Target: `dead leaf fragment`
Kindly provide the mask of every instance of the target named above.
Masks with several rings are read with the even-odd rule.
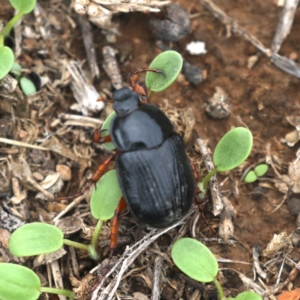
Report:
[[[67,235],[72,234],[79,231],[81,229],[82,223],[82,219],[78,217],[69,216],[67,217],[62,219],[55,225],[59,228]]]
[[[60,176],[58,173],[52,173],[54,174],[50,174],[46,176],[46,178],[39,184],[45,189],[49,189],[51,187],[59,180]]]
[[[62,179],[62,180],[66,181],[70,181],[72,177],[71,173],[71,169],[68,166],[59,164],[57,165],[56,166],[56,170],[60,175]]]
[[[60,248],[60,249],[54,252],[47,254],[42,254],[35,257],[33,264],[34,267],[51,263],[59,259],[65,255],[67,253],[65,249],[64,251],[64,248]]]
[[[11,236],[11,234],[7,229],[1,228],[0,229],[0,241],[1,245],[5,247],[6,248],[8,248],[8,243]]]
[[[293,131],[288,133],[285,137],[285,141],[289,147],[293,147],[299,140],[299,134],[297,130],[295,130]]]
[[[289,168],[288,173],[290,177],[293,182],[294,183],[292,187],[292,191],[295,193],[300,193],[300,162],[299,160],[289,164]]]
[[[266,249],[263,252],[263,256],[270,258],[278,252],[283,249],[289,247],[291,247],[292,243],[291,239],[291,235],[289,235],[285,232],[283,232],[279,234],[274,234],[273,238],[269,244],[268,244]]]

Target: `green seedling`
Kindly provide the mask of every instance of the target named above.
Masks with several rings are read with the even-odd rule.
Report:
[[[115,169],[104,174],[99,181],[92,195],[91,204],[91,209],[92,215],[99,220],[93,233],[91,244],[87,245],[69,240],[64,238],[63,232],[58,228],[49,224],[35,222],[33,223],[27,224],[17,229],[12,235],[9,241],[9,249],[12,254],[18,257],[23,257],[49,253],[59,250],[64,245],[68,245],[83,250],[88,251],[91,257],[97,261],[99,258],[97,247],[97,242],[103,222],[112,218],[122,195],[119,187]]]
[[[204,198],[206,194],[207,189],[209,180],[218,172],[226,172],[231,170],[235,168],[245,161],[249,155],[251,151],[253,142],[253,138],[251,132],[247,129],[243,127],[238,127],[231,130],[224,135],[217,145],[214,152],[213,157],[213,162],[215,167],[198,185],[201,192],[200,198]]]
[[[170,50],[161,53],[152,61],[149,67],[150,68],[158,69],[164,72],[165,77],[160,74],[155,73],[151,72],[147,72],[145,80],[145,83],[148,89],[153,92],[160,92],[164,90],[172,84],[176,79],[180,72],[182,68],[183,63],[183,59],[179,53],[175,51]]]
[[[35,300],[39,298],[41,292],[51,293],[61,295],[74,299],[74,293],[69,290],[61,289],[46,287],[42,287],[39,277],[30,269],[19,265],[7,263],[0,263],[0,300]]]
[[[12,67],[14,62],[14,55],[12,50],[8,47],[4,45],[4,40],[10,33],[15,24],[21,19],[23,15],[31,12],[36,4],[36,0],[8,0],[11,4],[18,12],[5,26],[0,33],[0,79],[4,78],[8,74]]]
[[[88,245],[83,244],[64,239],[63,232],[58,228],[52,225],[38,222],[34,222],[25,225],[21,227],[14,231],[10,238],[9,243],[9,249],[12,254],[18,257],[24,257],[43,254],[50,253],[58,250],[65,244],[80,249],[88,251],[89,250]]]
[[[90,251],[90,256],[93,250],[97,254],[97,243],[100,232],[104,221],[110,220],[114,215],[115,211],[122,196],[122,192],[121,192],[117,177],[116,170],[111,170],[103,175],[97,184],[95,189],[92,194],[90,205],[92,216],[98,220],[98,222],[93,235],[89,251]]]
[[[268,165],[266,164],[260,164],[254,168],[254,170],[249,171],[244,180],[246,183],[250,183],[255,182],[258,178],[266,174],[268,170]]]
[[[173,246],[171,251],[171,255],[175,265],[184,273],[191,278],[197,281],[203,282],[205,283],[209,282],[213,282],[216,286],[218,292],[219,300],[225,299],[223,290],[217,278],[218,270],[218,263],[212,252],[208,249],[205,245],[198,241],[190,238],[181,238],[175,242]],[[243,292],[235,298],[229,298],[227,299],[246,300],[262,300],[262,298],[257,294],[253,292]]]
[[[20,65],[18,63],[14,62],[12,67],[10,71],[15,77],[17,81],[18,81],[23,92],[26,96],[33,95],[37,91],[35,86],[31,80],[23,76],[22,75],[22,69]]]
[[[29,79],[25,77],[21,77],[19,82],[22,90],[25,95],[28,96],[35,94],[37,90],[33,82]]]

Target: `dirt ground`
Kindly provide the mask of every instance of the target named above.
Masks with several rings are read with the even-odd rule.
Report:
[[[235,210],[233,243],[216,243],[217,237],[195,213],[190,216],[181,232],[186,236],[192,236],[191,229],[196,219],[196,237],[207,244],[213,253],[219,258],[232,259],[232,263],[219,263],[223,269],[221,279],[227,296],[234,296],[248,288],[237,275],[237,271],[253,280],[252,247],[257,246],[261,264],[267,273],[267,278],[261,286],[264,290],[278,282],[286,282],[294,266],[290,261],[298,263],[300,259],[300,252],[298,247],[284,247],[276,252],[273,264],[266,266],[270,258],[263,256],[263,252],[275,234],[286,232],[289,237],[295,230],[300,198],[294,190],[289,193],[278,185],[290,178],[289,167],[297,158],[298,143],[291,147],[282,141],[299,123],[290,124],[289,119],[300,117],[300,79],[280,70],[264,55],[241,36],[233,34],[229,36],[226,27],[196,0],[175,1],[191,15],[189,35],[170,45],[190,63],[201,68],[205,78],[200,84],[191,84],[181,74],[175,83],[164,92],[153,95],[152,102],[163,107],[166,99],[171,106],[178,109],[192,109],[195,121],[193,138],[188,145],[189,154],[195,159],[201,161],[200,153],[194,150],[197,136],[208,140],[208,147],[213,150],[220,138],[233,127],[242,126],[249,128],[254,136],[253,149],[245,164],[228,174],[219,175],[220,191],[229,198]],[[36,95],[21,99],[20,92],[13,92],[12,97],[0,97],[0,137],[64,151],[64,156],[54,151],[44,151],[0,143],[0,207],[25,222],[42,221],[51,223],[54,217],[66,207],[68,203],[34,198],[38,192],[25,180],[26,176],[13,170],[23,158],[27,163],[37,182],[41,181],[60,164],[72,171],[72,179],[66,181],[58,196],[63,196],[75,194],[106,155],[93,145],[91,138],[96,125],[88,126],[65,121],[60,114],[82,114],[71,109],[75,101],[70,85],[71,78],[66,68],[67,62],[72,59],[81,62],[86,60],[83,38],[78,22],[78,16],[70,6],[69,0],[38,1],[42,11],[42,23],[49,32],[46,39],[40,32],[41,24],[37,24],[37,17],[32,14],[25,17],[21,29],[29,29],[21,42],[21,52],[16,61],[28,72],[33,71],[49,80]],[[102,30],[93,24],[91,28],[100,75],[93,83],[97,91],[113,90],[111,80],[103,69],[103,47],[108,45],[115,49],[118,64],[125,85],[131,71],[148,66],[159,50],[156,39],[149,30],[149,21],[165,14],[134,12],[116,14],[113,18],[113,30]],[[186,299],[215,298],[215,293],[205,294],[208,289],[183,275],[173,264],[167,250],[174,238],[178,238],[178,230],[175,229],[162,236],[142,253],[128,269],[117,291],[117,299],[150,299],[155,256],[165,253],[160,299]],[[283,9],[271,0],[214,0],[215,4],[268,48],[271,44]],[[126,244],[132,245],[150,231],[138,225],[130,215],[121,216],[120,241],[116,255],[121,256]],[[228,96],[232,109],[229,117],[219,120],[212,119],[205,111],[205,105],[215,92],[216,87],[221,87]],[[290,33],[284,41],[278,54],[299,62],[300,46],[300,10],[298,10]],[[82,299],[91,299],[91,289],[98,280],[85,277],[96,264],[83,253],[75,250],[74,254],[79,268],[71,273],[78,281],[87,281]],[[89,212],[87,201],[83,200],[65,215],[80,218],[86,229],[72,235],[73,240],[84,241],[95,224]],[[245,184],[241,179],[246,169],[262,162],[269,163],[269,170],[263,178],[251,184]],[[76,280],[69,278],[72,261],[65,256],[60,263],[62,269],[65,288],[75,287]],[[204,41],[208,53],[194,56],[187,52],[186,45],[192,41]],[[0,21],[7,22],[14,12],[5,0],[0,0]],[[20,192],[26,191],[26,196],[19,201],[12,201],[15,191],[11,189],[12,180],[17,178]],[[109,223],[101,236],[100,248],[104,255],[108,254]],[[204,213],[210,224],[217,230],[220,218],[211,214],[211,206],[207,204]],[[1,261],[17,262],[16,258],[9,256],[1,230]],[[299,276],[290,281],[275,292],[276,296],[283,290],[293,290],[300,287]],[[43,266],[33,269],[48,283],[47,267]],[[103,120],[111,107],[104,112],[93,114],[93,118]],[[202,162],[199,171],[200,177],[207,172]],[[85,61],[82,68],[90,75],[89,64]],[[22,260],[23,265],[32,266],[32,260]],[[248,62],[252,56],[256,61],[250,69]],[[290,181],[297,184],[297,173]],[[14,45],[13,39],[8,39],[7,44]],[[283,271],[279,272],[284,257]],[[44,293],[39,299],[47,299]]]

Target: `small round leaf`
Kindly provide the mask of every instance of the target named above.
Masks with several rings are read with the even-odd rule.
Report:
[[[253,138],[251,132],[247,129],[243,127],[238,127],[231,130],[224,135],[217,145],[214,152],[213,156],[213,160],[218,172],[225,172],[234,169],[246,160],[250,153],[252,148]]]
[[[117,174],[116,170],[111,170],[102,176],[96,185],[95,189],[92,194],[90,206],[92,214],[94,218],[105,221],[112,218],[120,200],[122,195],[118,181]]]
[[[32,95],[36,93],[36,88],[32,81],[29,79],[25,77],[21,77],[20,82],[21,88],[25,95],[27,96]]]
[[[161,74],[156,73],[152,72],[147,72],[145,79],[146,86],[153,92],[160,92],[164,90],[172,84],[176,79],[181,70],[183,64],[183,60],[180,54],[175,51],[172,50],[163,52],[157,56],[152,62],[149,67],[150,68],[158,69],[164,72],[165,77]]]
[[[29,256],[49,253],[59,250],[63,245],[63,232],[58,228],[52,225],[47,224],[43,223],[35,222],[33,223],[27,224],[17,229],[12,235],[9,241],[9,249],[12,254],[18,257]]]
[[[254,171],[249,171],[244,180],[246,183],[251,183],[256,181],[257,179],[257,177]]]
[[[41,285],[39,278],[35,273],[28,268],[19,265],[7,263],[0,263],[0,300],[35,300],[39,298],[40,292],[39,292]]]
[[[18,63],[14,62],[12,67],[10,71],[13,74],[18,78],[20,77],[22,72],[22,68]]]
[[[14,55],[12,51],[9,47],[3,46],[1,47],[0,48],[0,79],[4,78],[9,72],[11,69],[13,65],[14,61]]]
[[[101,130],[101,136],[105,137],[106,136],[110,134],[109,129],[110,131],[110,125],[114,117],[116,116],[116,112],[114,110],[106,119],[102,125]],[[115,149],[115,147],[113,143],[112,142],[102,144],[102,145],[106,150],[111,151]]]
[[[183,238],[176,241],[173,246],[171,251],[171,255],[173,260],[175,264],[180,270],[191,278],[201,282],[211,282],[216,276],[218,272],[218,264],[216,259],[212,253],[205,245],[198,241],[190,238]]]
[[[14,8],[16,10],[23,12],[25,14],[27,14],[31,12],[34,8],[36,4],[36,0],[9,0],[11,4]]]
[[[256,293],[255,292],[247,291],[242,293],[241,293],[235,297],[235,300],[262,300],[262,297]]]
[[[260,177],[266,174],[268,170],[268,165],[266,164],[261,164],[257,166],[256,166],[254,170],[255,174],[259,177]]]

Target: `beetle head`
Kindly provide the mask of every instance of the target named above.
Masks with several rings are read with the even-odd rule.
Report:
[[[115,110],[117,114],[123,114],[128,112],[134,109],[140,105],[139,95],[130,89],[126,87],[114,91],[113,95],[114,103],[114,110]]]

